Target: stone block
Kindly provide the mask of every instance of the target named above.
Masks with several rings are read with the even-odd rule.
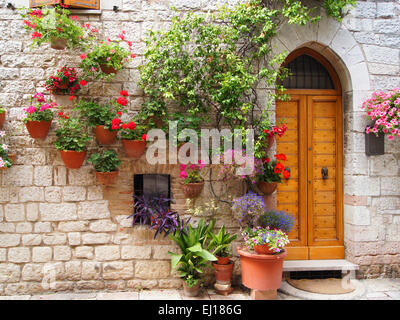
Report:
[[[48,262],[52,260],[52,248],[50,247],[34,247],[32,250],[32,261],[35,262]]]
[[[381,180],[381,194],[382,196],[389,195],[395,196],[396,195],[398,196],[400,193],[399,194],[400,181],[400,177],[382,177]]]
[[[121,258],[124,259],[150,259],[151,253],[151,247],[149,246],[122,246],[121,251]],[[157,259],[161,259],[161,258],[157,256]]]
[[[33,181],[34,185],[39,186],[51,186],[53,181],[53,170],[52,166],[36,166],[34,169],[34,176]]]
[[[11,262],[18,263],[29,262],[31,257],[29,248],[22,247],[19,247],[15,248],[10,248],[8,251],[8,261]]]
[[[87,200],[102,200],[103,198],[103,194],[102,187],[100,186],[89,186],[88,189]]]
[[[370,210],[368,207],[362,206],[358,206],[344,205],[344,221],[351,224],[356,225],[362,225],[366,226],[370,225],[371,221],[370,216]]]
[[[63,201],[81,201],[85,200],[86,196],[86,188],[82,187],[72,186],[67,186],[63,188]]]
[[[70,232],[72,233],[68,233],[68,242],[70,246],[76,246],[81,244],[81,236],[79,232]]]
[[[16,228],[16,232],[19,233],[31,233],[33,228],[32,229],[32,224],[28,222],[24,222],[20,223],[17,223]]]
[[[54,167],[53,173],[54,181],[54,185],[58,186],[62,186],[66,185],[66,182],[67,170],[65,166],[56,166],[58,167]]]
[[[116,231],[117,229],[117,225],[111,221],[109,220],[97,220],[99,221],[92,222],[89,227],[90,231],[95,232],[105,232]]]
[[[25,212],[24,205],[22,204],[8,204],[6,205],[5,205],[4,209],[6,221],[13,222],[25,221]]]
[[[31,221],[37,221],[39,216],[39,207],[38,203],[30,203],[26,204],[26,220]]]
[[[38,246],[41,244],[42,240],[42,235],[38,234],[25,234],[27,235],[22,235],[22,245],[27,246]]]
[[[90,166],[84,166],[79,169],[71,170],[69,170],[68,175],[68,180],[70,185],[83,186],[87,186],[96,184],[95,183],[95,176],[93,168]]]
[[[5,262],[6,260],[6,249],[4,248],[0,248],[0,262]]]
[[[70,247],[66,246],[56,246],[53,248],[54,256],[54,260],[61,261],[66,261],[70,260],[71,256],[71,251]]]
[[[82,265],[82,279],[85,280],[95,280],[100,279],[101,275],[101,263],[97,262],[83,262]]]
[[[15,225],[13,223],[9,223],[1,222],[0,225],[0,232],[3,233],[14,233],[15,231]]]
[[[3,233],[5,234],[0,234],[0,247],[14,247],[19,245],[20,243],[21,235],[15,234],[9,234]]]
[[[82,243],[85,244],[106,244],[110,242],[110,235],[105,233],[84,233],[86,234],[82,234]]]
[[[62,194],[62,189],[59,187],[47,187],[44,189],[45,193],[45,201],[48,202],[52,202],[54,203],[61,202]]]
[[[171,272],[170,265],[170,261],[162,261],[153,260],[149,261],[140,261],[136,262],[135,267],[135,278],[142,279],[160,279],[169,277]]]
[[[172,257],[168,254],[169,250],[171,252],[179,252],[179,247],[175,245],[159,245],[161,246],[156,245],[158,246],[153,246],[153,255],[152,253],[153,258],[157,259],[161,259],[170,260],[171,258]]]
[[[75,254],[76,258],[80,258],[91,259],[94,257],[93,251],[94,251],[93,247],[86,246],[82,246],[80,247],[76,247],[75,250]]]
[[[36,222],[34,226],[34,232],[37,233],[48,233],[52,231],[52,227],[50,222]]]
[[[101,261],[105,261],[116,260],[120,259],[120,250],[119,246],[99,246],[95,247],[95,256],[97,260]]]
[[[136,290],[149,289],[153,289],[158,287],[158,283],[157,280],[142,280],[136,279],[134,280],[128,280],[127,283],[127,287]]]
[[[22,269],[22,280],[27,281],[42,281],[43,277],[43,265],[39,264],[25,264]]]
[[[43,235],[43,243],[46,245],[61,245],[66,243],[66,234],[58,233],[51,233],[53,234],[49,234]]]
[[[108,280],[129,279],[133,278],[134,272],[133,267],[133,263],[131,262],[115,262],[103,263],[103,279]]]
[[[19,266],[15,264],[6,263],[2,263],[1,265],[0,263],[0,283],[9,283],[18,282],[20,279],[21,272]]]
[[[60,222],[58,226],[58,229],[63,232],[70,232],[87,231],[89,226],[89,222],[87,221],[73,221],[69,222]]]
[[[83,202],[79,203],[78,208],[78,215],[79,219],[86,220],[97,219],[101,219],[110,217],[110,213],[108,207],[108,201],[92,201],[90,202]]]
[[[63,221],[76,220],[77,218],[76,208],[76,204],[72,203],[64,203],[58,204],[54,203],[40,203],[39,210],[41,215],[42,221]]]
[[[7,170],[3,172],[3,182],[5,185],[12,186],[27,186],[32,185],[33,181],[33,168],[32,166],[24,165],[19,165],[17,166],[13,166]]]

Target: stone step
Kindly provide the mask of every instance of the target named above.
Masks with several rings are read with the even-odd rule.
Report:
[[[283,268],[283,272],[298,271],[330,271],[334,270],[349,271],[358,270],[359,266],[344,259],[333,259],[329,260],[288,260],[284,261]]]

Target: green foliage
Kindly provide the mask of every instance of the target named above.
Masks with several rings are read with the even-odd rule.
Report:
[[[356,0],[324,0],[322,5],[323,7],[326,11],[328,15],[334,17],[337,21],[341,21],[343,17],[343,9],[345,6],[349,6],[354,7],[356,4]]]
[[[24,28],[33,31],[32,38],[32,46],[39,46],[45,42],[50,42],[54,38],[61,38],[67,40],[67,47],[72,48],[85,48],[88,44],[89,39],[84,39],[84,29],[76,22],[69,17],[70,11],[64,8],[57,6],[53,8],[49,8],[45,7],[41,9],[21,8],[21,15],[24,19]]]
[[[116,40],[114,41],[102,41],[94,45],[86,55],[85,54],[81,55],[82,62],[80,66],[88,77],[92,77],[96,79],[103,79],[110,80],[115,77],[115,73],[107,74],[103,73],[100,66],[103,65],[114,68],[117,72],[122,69],[124,63],[131,55],[130,51],[121,46],[121,40]]]
[[[132,120],[127,124],[123,124],[119,132],[120,138],[126,140],[142,140],[146,141],[147,140],[147,136],[146,134],[147,130],[147,126],[141,125],[136,125],[134,121]]]
[[[121,163],[121,161],[118,157],[117,153],[113,150],[106,150],[101,153],[96,153],[92,154],[88,160],[89,163],[92,163],[96,171],[101,172],[109,172],[116,171],[118,167]]]
[[[231,236],[225,229],[225,226],[222,226],[218,233],[216,234],[210,231],[209,235],[211,238],[209,245],[210,248],[213,249],[212,253],[221,257],[226,257],[230,256],[231,252],[231,249],[230,244],[237,238],[236,234]]]
[[[91,127],[95,127],[98,125],[104,125],[106,129],[112,131],[111,123],[114,118],[118,116],[117,112],[125,111],[125,108],[120,105],[113,100],[108,104],[106,106],[102,106],[97,103],[93,101],[80,100],[75,109],[80,112],[80,117],[86,121],[87,125]]]
[[[4,108],[0,107],[0,114],[4,113],[6,110]]]
[[[178,268],[179,276],[185,280],[188,284],[194,285],[200,277],[200,274],[203,273],[203,269],[207,266],[209,261],[216,261],[217,259],[213,254],[208,251],[207,243],[210,232],[215,227],[215,219],[213,219],[207,224],[202,218],[198,223],[198,227],[194,227],[189,224],[187,230],[183,229],[182,231],[178,230],[173,234],[169,234],[169,238],[175,242],[180,248],[181,254],[169,252],[171,256],[171,264],[172,268]]]
[[[86,127],[82,125],[81,119],[77,118],[71,118],[65,115],[59,119],[61,127],[55,131],[57,138],[54,144],[57,150],[64,150],[75,151],[80,152],[85,150],[87,143],[90,139],[86,131]]]
[[[5,131],[1,131],[0,129],[0,168],[8,168],[12,166],[12,160],[8,157],[9,147],[7,143],[7,137]]]

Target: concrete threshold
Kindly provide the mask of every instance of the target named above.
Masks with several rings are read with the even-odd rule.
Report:
[[[359,269],[359,266],[344,259],[333,259],[331,260],[288,260],[284,261],[283,268],[283,272],[298,271],[331,271],[335,270],[346,271],[354,271]]]

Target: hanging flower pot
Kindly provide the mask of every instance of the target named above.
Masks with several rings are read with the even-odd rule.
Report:
[[[6,111],[4,109],[3,112],[0,112],[0,130],[1,130],[4,124],[6,115]]]
[[[52,38],[51,41],[51,48],[58,50],[64,50],[66,47],[67,43],[67,39],[63,38]]]
[[[61,89],[67,89],[69,85],[69,83],[65,81],[63,82],[62,82],[57,86]]]
[[[271,135],[273,136],[268,136],[266,139],[267,144],[266,149],[267,152],[271,149],[274,144],[275,140],[275,135]]]
[[[189,288],[186,282],[187,281],[182,280],[183,284],[183,291],[185,296],[190,297],[194,297],[198,296],[200,287],[200,280],[197,281],[197,284]]]
[[[96,171],[96,176],[99,183],[99,184],[106,185],[113,185],[119,173],[119,171],[105,172],[100,172]]]
[[[99,125],[95,127],[94,132],[95,132],[96,138],[99,144],[108,145],[113,144],[116,138],[118,131],[108,131],[110,130],[104,128],[104,125]]]
[[[125,151],[126,153],[129,158],[139,158],[144,154],[146,147],[146,141],[142,140],[130,140],[122,139],[122,143]]]
[[[278,183],[277,182],[271,183],[263,181],[261,181],[257,183],[257,186],[264,194],[269,195],[273,193],[277,188]]]
[[[66,167],[70,169],[79,169],[82,165],[85,159],[86,155],[86,151],[78,152],[79,151],[65,150],[60,150],[61,157]]]
[[[52,120],[48,121],[27,121],[25,124],[28,131],[31,137],[35,139],[44,139],[47,137],[49,130],[51,126]]]
[[[102,72],[108,75],[114,73],[112,74],[116,74],[119,71],[115,69],[111,66],[109,66],[105,64],[100,64],[100,68]]]
[[[185,196],[187,198],[197,198],[201,193],[204,187],[204,181],[196,183],[189,183],[185,184],[182,182],[180,182]]]
[[[288,253],[285,251],[274,255],[270,254],[266,255],[262,254],[253,253],[238,247],[237,250],[240,256],[242,279],[242,283],[247,287],[254,290],[260,290],[264,291],[269,290],[276,290],[280,288],[282,279],[283,262]]]

